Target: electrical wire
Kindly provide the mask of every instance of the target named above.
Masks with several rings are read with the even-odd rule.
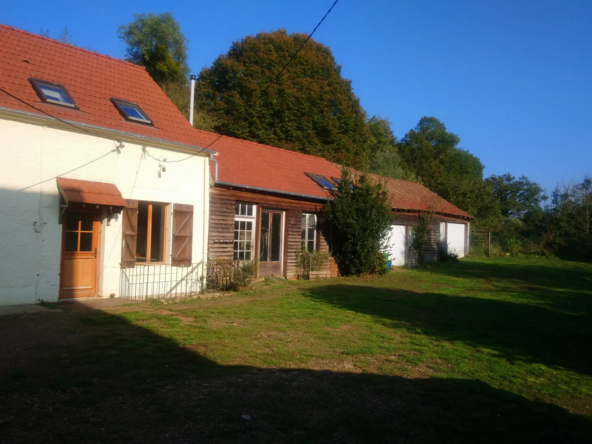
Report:
[[[197,155],[210,147],[220,139],[224,136],[223,135],[219,135],[216,139],[206,146],[199,151],[193,154],[182,159],[174,160],[165,160],[161,157],[157,158],[153,156],[148,152],[146,150],[146,154],[153,159],[159,162],[163,162],[167,164],[172,163],[176,163],[184,161],[196,156]]]
[[[41,109],[36,107],[33,105],[1,88],[0,90],[9,96],[30,107],[60,122],[70,126],[77,129],[77,130],[85,132],[96,137],[115,141],[121,143],[120,141],[107,137],[98,134],[86,129],[87,128],[80,127],[67,121],[61,119]]]
[[[257,104],[263,96],[269,89],[279,78],[288,66],[295,58],[307,42],[311,39],[313,35],[339,1],[340,0],[336,0],[319,22],[314,29],[307,38],[301,45],[291,58],[287,62],[279,73],[266,87],[262,92],[258,99],[254,103],[253,105]]]

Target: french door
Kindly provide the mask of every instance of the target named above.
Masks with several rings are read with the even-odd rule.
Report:
[[[260,237],[259,276],[267,276],[269,275],[282,276],[282,256],[283,234],[283,213],[278,211],[273,211],[263,210],[261,213]]]
[[[63,227],[60,275],[60,298],[92,297],[97,295],[98,287],[98,257],[100,245],[100,213],[96,211],[76,210],[68,210],[64,216],[62,223]]]

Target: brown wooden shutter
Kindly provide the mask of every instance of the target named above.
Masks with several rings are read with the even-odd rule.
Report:
[[[134,268],[136,263],[137,228],[138,216],[138,200],[127,200],[127,206],[123,212],[122,239],[121,268]]]
[[[172,258],[171,262],[172,266],[190,266],[192,261],[192,246],[193,224],[193,205],[173,204],[173,228],[172,251]]]

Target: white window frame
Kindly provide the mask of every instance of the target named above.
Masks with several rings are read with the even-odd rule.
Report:
[[[307,249],[308,249],[308,243],[312,240],[308,238],[308,221],[309,217],[313,217],[314,219],[314,232],[313,239],[312,239],[314,247],[312,251],[318,250],[317,249],[317,215],[313,213],[307,213],[303,212],[302,215],[306,217],[305,237],[303,240],[301,235],[301,242],[304,242]],[[302,217],[301,219],[301,232],[302,230]]]
[[[255,251],[256,220],[257,208],[256,204],[245,203],[241,202],[235,202],[235,226],[233,229],[233,260],[238,261],[251,261],[254,259]],[[243,252],[246,254],[247,250],[240,250],[240,232],[248,230],[241,230],[240,227],[240,222],[252,222],[251,239],[250,259],[240,259],[240,253]],[[239,235],[237,240],[235,234],[237,232],[236,227],[236,222],[239,222],[239,229],[238,231]],[[235,242],[239,242],[239,249],[235,249]],[[248,210],[251,206],[251,215],[248,215]],[[240,214],[244,210],[244,214]],[[236,214],[238,209],[239,214]]]

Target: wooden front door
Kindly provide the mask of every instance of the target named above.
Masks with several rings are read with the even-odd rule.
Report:
[[[263,210],[261,213],[260,238],[259,275],[264,276],[273,275],[278,276],[282,276],[282,255],[283,233],[283,213],[278,211],[273,211]]]
[[[97,295],[98,287],[98,258],[100,246],[100,213],[96,211],[69,209],[64,216],[63,223],[60,283],[60,298],[92,297]]]

